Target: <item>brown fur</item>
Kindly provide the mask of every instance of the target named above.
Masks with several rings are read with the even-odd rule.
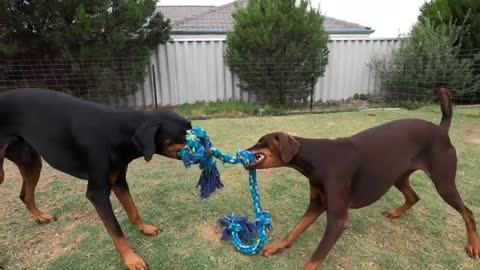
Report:
[[[310,204],[304,216],[295,228],[279,242],[264,246],[261,255],[269,256],[291,246],[301,233],[309,227],[323,212],[327,211],[327,226],[323,237],[310,260],[303,269],[317,269],[349,224],[348,210],[365,207],[377,201],[394,185],[405,196],[405,203],[398,207],[384,212],[385,217],[394,218],[399,217],[420,199],[410,185],[409,175],[416,170],[423,170],[429,175],[442,199],[460,213],[465,222],[468,240],[466,251],[470,257],[476,258],[480,257],[480,242],[472,212],[464,204],[455,186],[455,179],[457,159],[455,149],[451,143],[448,134],[452,113],[450,94],[445,88],[440,93],[440,103],[443,115],[440,126],[422,120],[408,119],[393,121],[361,132],[349,138],[341,138],[334,140],[293,137],[281,132],[273,133],[264,136],[248,150],[256,153],[258,162],[249,168],[254,169],[264,169],[278,167],[292,167],[307,177],[310,183]]]

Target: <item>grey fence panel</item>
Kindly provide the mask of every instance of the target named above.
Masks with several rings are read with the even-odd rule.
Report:
[[[143,84],[140,84],[138,90],[131,94],[123,97],[122,100],[110,101],[110,104],[115,104],[121,107],[125,106],[130,107],[138,107],[151,106],[155,104],[154,93],[153,89],[154,79],[152,75],[152,64],[156,69],[159,64],[159,57],[156,52],[151,54],[150,59],[150,64],[144,68],[146,69],[145,73],[146,75]],[[155,80],[158,89],[159,82],[158,73],[156,73]]]
[[[400,39],[350,39],[348,40],[331,40],[328,45],[329,51],[329,62],[323,77],[319,79],[315,87],[314,97],[314,101],[325,101],[346,99],[351,97],[356,94],[365,94],[375,92],[379,87],[374,71],[368,66],[373,57],[377,57],[386,53],[392,49],[398,47]]]
[[[255,98],[240,90],[238,77],[233,74],[224,62],[225,42],[216,40],[211,41],[172,41],[162,45],[152,54],[151,63],[155,68],[155,79],[158,105],[175,105],[200,101],[212,101],[233,99],[248,100]],[[373,71],[368,65],[374,56],[380,56],[399,46],[400,39],[343,39],[341,40],[329,40],[328,47],[330,51],[328,64],[324,76],[318,80],[314,90],[314,101],[325,101],[347,99],[358,93],[373,93],[379,89],[379,83]],[[138,103],[149,105],[154,104],[153,91],[153,79],[151,67],[149,67],[149,71],[142,89],[141,93],[136,93],[133,99]],[[128,98],[130,104],[133,98]]]

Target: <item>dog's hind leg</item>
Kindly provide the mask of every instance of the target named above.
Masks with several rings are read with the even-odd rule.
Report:
[[[18,138],[14,137],[8,137],[0,136],[0,185],[3,183],[4,179],[4,171],[3,167],[4,161],[5,158],[7,153],[6,153],[8,146],[18,141]]]
[[[47,223],[55,219],[53,216],[43,212],[37,208],[35,200],[35,195],[34,193],[39,179],[42,166],[42,162],[38,153],[25,141],[19,141],[10,145],[6,150],[6,158],[15,163],[19,169],[23,180],[22,188],[19,196],[26,206],[26,207],[38,223]]]
[[[419,196],[416,193],[411,186],[409,176],[412,173],[410,172],[395,183],[395,187],[402,193],[405,199],[405,203],[402,205],[396,208],[385,211],[382,214],[389,218],[398,218],[420,200]]]
[[[478,237],[476,226],[472,211],[467,207],[464,204],[459,194],[455,184],[456,166],[457,161],[454,148],[450,148],[447,152],[440,155],[434,155],[434,160],[431,173],[431,177],[433,181],[437,191],[444,201],[460,213],[464,220],[467,232],[468,243],[465,249],[468,255],[473,258],[480,258],[480,241]]]

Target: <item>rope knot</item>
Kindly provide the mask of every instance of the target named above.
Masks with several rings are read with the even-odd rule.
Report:
[[[255,155],[252,153],[248,151],[240,149],[239,151],[238,149],[236,155],[239,160],[240,163],[245,167],[247,167],[254,163],[256,160]]]
[[[272,222],[271,215],[268,211],[263,211],[260,216],[255,218],[255,222],[256,224],[260,224],[264,226],[269,230],[272,230],[273,228]]]
[[[232,214],[221,219],[219,221],[224,228],[222,234],[222,240],[226,240],[230,239],[231,235],[233,232],[237,233],[238,237],[245,240],[250,240],[254,235],[256,231],[256,225],[248,221],[248,218],[244,217],[239,217]]]
[[[187,131],[186,138],[186,143],[184,147],[177,155],[182,159],[184,166],[188,168],[197,163],[202,171],[197,187],[200,186],[202,198],[206,198],[218,188],[223,188],[218,170],[216,166],[216,159],[218,159],[225,163],[235,164],[240,163],[246,168],[255,162],[255,157],[253,153],[245,150],[238,150],[235,156],[222,153],[219,149],[213,147],[210,139],[205,130],[197,126]]]

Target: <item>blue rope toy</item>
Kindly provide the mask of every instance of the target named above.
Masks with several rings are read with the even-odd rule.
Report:
[[[199,127],[195,127],[187,132],[186,145],[178,154],[187,168],[197,163],[202,171],[197,187],[200,186],[201,198],[208,198],[212,192],[223,187],[216,164],[216,158],[226,163],[235,164],[240,163],[245,167],[247,167],[255,162],[255,155],[245,150],[238,150],[235,156],[224,154],[219,150],[213,147],[209,137],[207,135],[205,130]],[[234,246],[242,253],[246,255],[250,255],[257,254],[263,247],[267,240],[267,230],[272,230],[272,220],[269,212],[263,211],[261,207],[256,175],[256,170],[249,170],[249,182],[255,216],[255,223],[250,222],[247,217],[241,217],[233,215],[226,216],[218,221],[225,227],[222,234],[222,240],[226,240],[231,239]]]

